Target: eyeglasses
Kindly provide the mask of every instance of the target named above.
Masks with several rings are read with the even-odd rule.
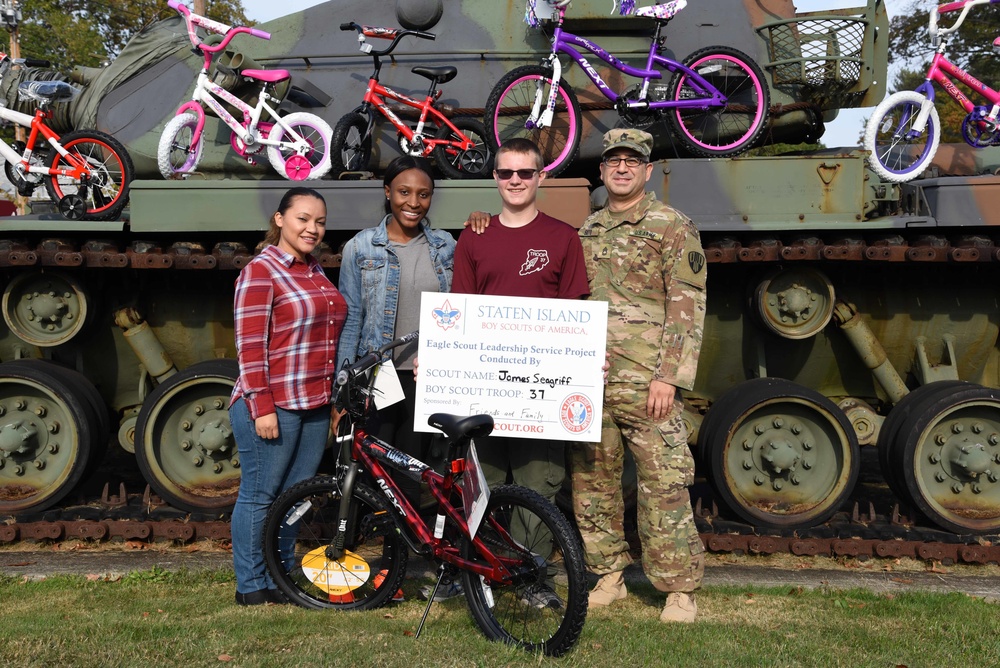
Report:
[[[530,180],[538,173],[538,169],[495,169],[494,172],[499,179],[505,181],[511,179],[515,173],[516,173],[521,180]]]
[[[624,161],[625,165],[631,168],[633,168],[645,163],[646,160],[633,156],[624,157],[622,156],[610,156],[603,159],[604,164],[610,167],[617,167]]]

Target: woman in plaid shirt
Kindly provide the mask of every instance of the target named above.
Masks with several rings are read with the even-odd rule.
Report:
[[[262,549],[262,528],[268,508],[277,495],[294,484],[315,475],[327,441],[331,417],[332,378],[336,371],[336,347],[347,313],[347,303],[312,254],[325,234],[326,204],[319,192],[298,186],[286,192],[270,222],[264,250],[243,268],[236,283],[234,315],[240,374],[233,392],[229,414],[241,461],[241,483],[231,522],[234,565],[237,581],[236,601],[243,606],[284,601],[267,574]]]

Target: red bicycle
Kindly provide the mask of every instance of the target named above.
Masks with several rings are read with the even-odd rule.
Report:
[[[475,623],[488,638],[552,656],[562,655],[576,643],[585,621],[588,599],[581,541],[556,506],[536,492],[516,485],[503,485],[487,491],[471,440],[490,434],[494,422],[489,415],[432,414],[428,423],[445,434],[449,455],[444,475],[368,433],[368,423],[374,414],[375,374],[389,351],[418,337],[412,332],[368,354],[340,371],[336,380],[334,406],[347,412],[342,425],[350,425],[351,435],[342,439],[336,475],[311,478],[290,488],[274,501],[265,520],[264,549],[267,567],[276,585],[294,604],[313,609],[364,610],[381,607],[394,598],[405,575],[409,549],[439,565],[437,579],[415,635],[420,633],[443,578],[460,578]],[[437,503],[437,513],[431,528],[400,489],[396,475],[424,482]]]
[[[413,67],[411,72],[431,80],[430,89],[421,102],[380,84],[381,57],[391,54],[403,37],[410,36],[431,40],[437,39],[434,33],[359,25],[352,22],[341,24],[340,30],[357,32],[361,51],[372,55],[374,67],[361,105],[339,120],[333,131],[331,162],[333,174],[366,170],[371,158],[376,109],[398,130],[398,145],[404,154],[417,157],[433,157],[442,173],[449,178],[487,178],[492,171],[492,152],[486,140],[486,130],[482,123],[472,118],[456,118],[450,121],[434,104],[443,92],[436,87],[455,78],[458,69],[453,66]],[[416,126],[411,128],[387,105],[386,100],[394,101],[420,111]],[[376,50],[366,41],[367,37],[393,40],[385,50]]]

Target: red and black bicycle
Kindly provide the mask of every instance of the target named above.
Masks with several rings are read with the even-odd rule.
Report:
[[[489,178],[492,168],[492,152],[486,139],[486,129],[480,121],[469,117],[448,118],[434,105],[443,92],[437,86],[455,78],[457,70],[454,66],[412,67],[411,72],[430,80],[430,88],[422,101],[412,98],[380,84],[381,58],[391,53],[403,37],[412,36],[433,41],[437,36],[428,32],[359,25],[352,22],[341,24],[340,30],[357,32],[360,50],[372,56],[374,67],[361,105],[340,119],[334,129],[332,143],[332,170],[334,174],[367,170],[371,159],[377,109],[396,129],[399,148],[405,154],[417,157],[433,157],[440,171],[448,178]],[[419,111],[417,123],[413,128],[386,104],[388,99]],[[390,45],[382,50],[374,50],[365,38],[391,39]]]
[[[275,585],[293,602],[307,608],[371,609],[385,605],[396,595],[406,571],[408,548],[439,565],[437,580],[415,635],[420,633],[442,579],[460,576],[468,606],[478,626],[488,638],[554,656],[567,652],[577,641],[585,620],[588,604],[582,547],[579,538],[560,511],[540,494],[513,484],[487,490],[478,466],[472,439],[488,435],[494,426],[491,416],[432,414],[429,424],[445,433],[449,459],[443,475],[365,431],[375,410],[372,402],[376,371],[389,350],[417,338],[414,332],[368,354],[338,374],[334,406],[346,410],[352,436],[343,438],[336,475],[316,477],[293,486],[274,501],[265,520],[265,560]],[[395,483],[395,474],[424,482],[437,503],[437,515],[431,529]]]

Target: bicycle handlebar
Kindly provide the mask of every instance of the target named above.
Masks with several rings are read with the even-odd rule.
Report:
[[[381,362],[385,353],[395,348],[418,339],[419,333],[415,331],[398,338],[367,354],[357,360],[352,364],[339,371],[335,382],[338,387],[346,385],[351,379],[367,371]]]
[[[233,27],[194,13],[179,0],[168,0],[167,5],[176,11],[184,18],[187,28],[188,35],[193,47],[198,50],[213,53],[223,50],[237,34],[245,33],[263,39],[269,40],[272,36],[265,31],[243,26]],[[220,43],[213,46],[207,46],[199,38],[196,31],[196,27],[201,27],[210,32],[224,35],[224,39]]]
[[[375,57],[387,55],[395,49],[401,39],[406,36],[413,36],[423,39],[436,40],[436,35],[428,32],[411,30],[404,30],[374,26],[363,26],[353,22],[340,24],[340,30],[345,31],[355,30],[358,34],[359,49]],[[371,45],[366,43],[365,37],[393,40],[386,49],[380,51],[372,49]]]
[[[933,46],[938,46],[939,38],[956,31],[964,21],[972,7],[987,4],[998,4],[1000,0],[958,0],[940,5],[929,13],[929,32],[931,40]],[[961,13],[951,27],[938,27],[938,16],[960,10]]]

